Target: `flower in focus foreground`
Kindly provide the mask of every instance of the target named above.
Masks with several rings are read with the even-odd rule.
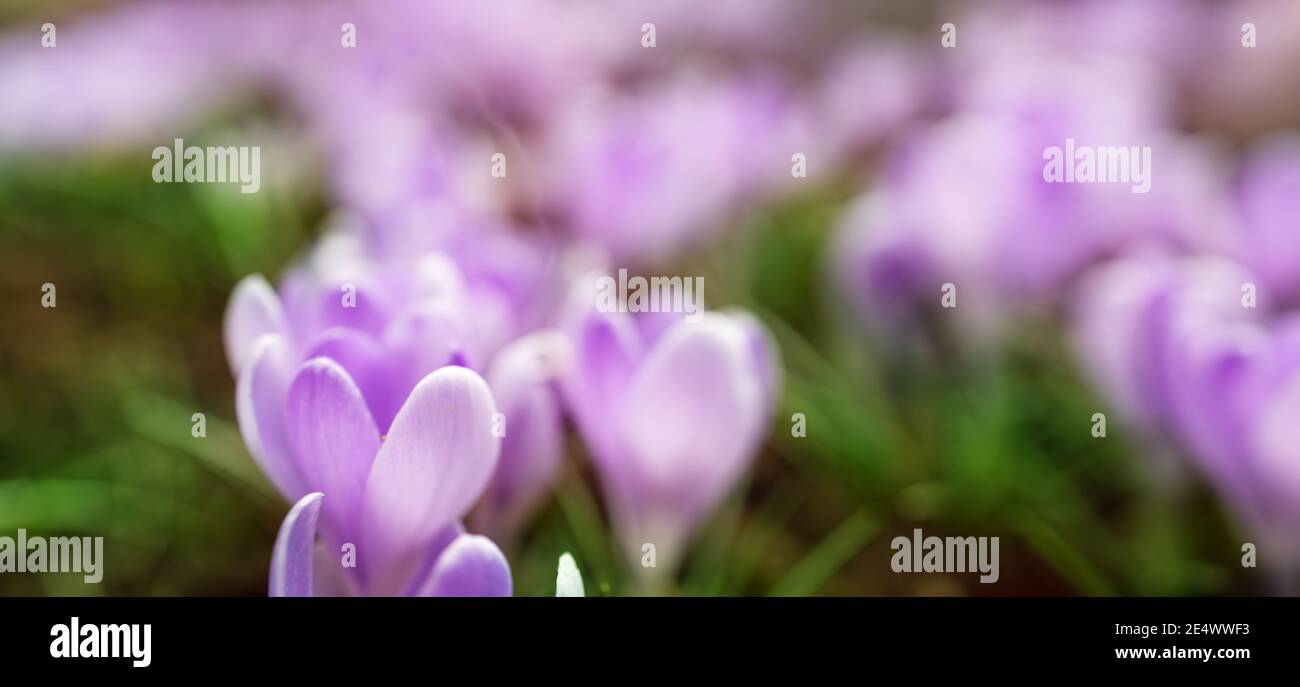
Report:
[[[274,547],[270,595],[352,594],[462,596],[510,596],[512,587],[509,567],[502,553],[489,539],[465,533],[458,523],[482,493],[495,466],[500,446],[490,427],[496,409],[486,383],[473,371],[455,366],[442,367],[421,381],[398,412],[388,435],[381,438],[355,384],[341,367],[327,358],[316,358],[301,366],[289,390],[286,412],[287,428],[296,466],[307,488],[316,490],[300,499],[285,519]],[[323,547],[318,551],[313,543],[318,529]],[[355,566],[347,564],[349,549],[354,553]]]
[[[498,411],[486,381],[463,364],[478,354],[457,268],[442,255],[425,255],[410,270],[386,271],[343,237],[320,245],[306,263],[290,271],[282,281],[283,298],[258,276],[246,279],[234,290],[226,317],[227,352],[237,377],[237,414],[246,445],[266,474],[288,500],[298,503],[287,518],[277,543],[272,594],[326,593],[406,594],[510,594],[510,575],[503,556],[490,540],[464,534],[459,523],[486,490],[501,451],[501,440],[492,426]],[[319,514],[322,548],[318,560],[304,556],[300,539],[316,531]],[[506,371],[496,375],[515,397],[532,388]],[[352,565],[345,561],[350,546]]]

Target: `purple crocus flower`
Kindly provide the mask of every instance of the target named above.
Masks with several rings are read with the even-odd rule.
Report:
[[[1165,434],[1179,433],[1178,385],[1189,381],[1185,369],[1178,369],[1171,359],[1172,348],[1179,346],[1204,352],[1212,349],[1217,338],[1243,325],[1252,327],[1257,310],[1242,307],[1243,285],[1254,283],[1254,278],[1236,262],[1215,256],[1173,257],[1163,254],[1139,254],[1105,263],[1091,270],[1081,281],[1073,302],[1076,349],[1095,385],[1129,418]],[[1266,294],[1257,294],[1258,299],[1267,300]]]
[[[274,596],[326,593],[403,594],[447,596],[510,596],[510,568],[498,548],[487,538],[464,533],[458,524],[482,492],[495,467],[500,444],[491,427],[496,408],[486,383],[473,371],[452,365],[433,372],[417,385],[397,415],[387,435],[381,436],[357,387],[343,368],[328,358],[316,358],[301,365],[290,386],[284,412],[292,464],[286,467],[312,492],[301,498],[286,517],[273,551],[270,592]],[[313,543],[318,532],[322,543],[319,552]]]
[[[1098,268],[1084,281],[1077,304],[1075,326],[1078,353],[1104,393],[1128,418],[1186,448],[1196,465],[1225,496],[1226,503],[1269,551],[1260,557],[1281,570],[1300,562],[1300,549],[1290,536],[1300,519],[1300,455],[1295,450],[1294,419],[1300,405],[1300,321],[1293,315],[1268,324],[1260,322],[1244,288],[1258,283],[1251,274],[1229,260],[1211,256],[1181,258],[1136,255]],[[1261,291],[1255,298],[1266,301],[1267,294]]]
[[[440,367],[408,389],[404,380],[452,348],[433,336],[437,324],[455,320],[452,314],[432,307],[393,321],[378,339],[370,334],[368,317],[356,315],[359,328],[332,325],[303,343],[292,336],[289,319],[264,281],[245,281],[232,300],[226,328],[234,364],[238,367],[237,406],[240,430],[253,456],[287,499],[297,502],[279,536],[272,585],[273,594],[312,592],[312,560],[296,542],[317,528],[317,510],[321,511],[322,562],[316,562],[316,573],[330,593],[452,593],[468,584],[463,566],[474,565],[489,579],[507,580],[503,587],[473,588],[473,593],[508,593],[508,574],[492,568],[505,562],[489,540],[465,535],[458,524],[484,490],[497,462],[500,440],[490,431],[496,406],[484,380],[466,367]],[[246,358],[239,359],[239,337],[261,328],[271,329],[257,338]],[[356,568],[340,566],[344,544],[354,547]],[[304,349],[309,359],[298,363]]]
[[[1300,318],[1293,313],[1271,324],[1263,353],[1251,370],[1254,374],[1238,384],[1239,392],[1232,400],[1240,399],[1238,407],[1228,406],[1228,410],[1238,410],[1246,450],[1244,464],[1236,470],[1247,473],[1239,490],[1245,494],[1240,507],[1257,525],[1258,529],[1277,552],[1277,562],[1291,566],[1290,574],[1294,575],[1300,564],[1300,545],[1293,536],[1300,525],[1300,451],[1297,447],[1295,418],[1300,411]]]
[[[464,285],[457,268],[447,257],[431,253],[413,261],[410,270],[394,271],[364,257],[350,234],[332,234],[284,278],[283,299],[261,277],[249,277],[234,289],[226,319],[227,350],[236,376],[239,425],[252,455],[287,499],[299,502],[286,521],[278,545],[272,593],[302,593],[305,562],[296,542],[319,525],[327,566],[317,562],[316,577],[330,593],[492,593],[509,592],[507,568],[504,587],[469,588],[462,565],[482,565],[488,580],[503,578],[490,567],[505,562],[491,542],[464,534],[458,522],[481,497],[496,465],[501,443],[491,428],[497,408],[485,380],[463,365],[474,350],[467,323],[473,320],[463,306]],[[337,553],[346,545],[354,546],[356,567],[340,567]]]
[[[988,329],[1015,305],[1035,304],[1053,297],[1070,275],[1099,254],[1103,240],[1091,227],[1085,207],[1092,190],[1080,185],[1048,184],[1042,179],[1043,151],[1046,146],[1063,144],[1066,137],[1030,129],[1005,115],[962,114],[912,134],[887,163],[877,188],[853,205],[844,218],[836,259],[851,302],[870,314],[883,313],[891,319],[920,305],[938,305],[945,283],[956,286],[959,306],[954,312],[969,328]]]
[[[590,289],[579,285],[566,330],[572,342],[574,360],[563,386],[568,405],[602,479],[613,522],[631,560],[640,560],[644,543],[655,546],[658,569],[672,571],[690,535],[735,484],[757,451],[773,414],[779,378],[775,346],[753,317],[737,313],[705,313],[696,321],[667,314],[635,316],[625,313],[596,311]]]
[[[939,270],[922,237],[902,223],[887,193],[867,193],[852,202],[843,213],[828,255],[840,290],[854,309],[865,318],[900,325],[910,320],[916,303],[924,293],[936,293],[944,280],[939,278]]]
[[[271,358],[285,358],[291,366],[321,355],[337,362],[357,385],[380,432],[384,434],[419,379],[447,363],[471,367],[486,376],[502,411],[502,460],[473,518],[476,529],[507,544],[540,502],[559,466],[562,424],[553,381],[567,358],[556,334],[536,330],[549,319],[567,260],[550,241],[519,235],[491,222],[434,232],[428,229],[443,226],[434,217],[363,231],[344,227],[331,231],[302,262],[285,273],[278,295],[262,277],[247,278],[233,293],[226,321],[227,349],[239,383],[241,429],[255,458],[291,501],[306,492],[288,487],[280,466],[266,454],[275,452],[276,429],[267,441],[258,436],[253,391],[257,378],[274,391],[265,404],[274,406],[289,384]],[[252,366],[258,336],[274,335],[275,346]]]

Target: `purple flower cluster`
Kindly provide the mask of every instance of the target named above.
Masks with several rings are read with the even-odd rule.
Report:
[[[1295,242],[1295,218],[1300,209],[1300,136],[1268,134],[1268,123],[1246,131],[1224,125],[1252,120],[1252,112],[1294,123],[1300,110],[1251,73],[1273,74],[1294,57],[1298,13],[1287,3],[1200,4],[1096,2],[992,4],[955,19],[962,47],[934,67],[945,85],[933,118],[915,121],[882,156],[872,185],[843,215],[834,259],[840,284],[850,303],[873,322],[892,327],[916,323],[918,310],[940,307],[945,284],[957,288],[959,331],[1001,332],[1009,318],[1026,309],[1068,311],[1080,364],[1113,407],[1158,438],[1185,448],[1248,527],[1269,541],[1280,567],[1300,561],[1300,548],[1285,537],[1300,523],[1300,458],[1292,431],[1300,385],[1293,307],[1300,305],[1300,243]],[[1044,170],[1048,151],[1069,141],[1100,146],[1141,146],[1151,150],[1150,192],[1133,193],[1128,183],[1049,183]],[[1265,48],[1243,47],[1246,21],[1278,36]],[[1235,160],[1228,152],[1241,137],[1253,140]]]
[[[237,414],[249,450],[286,498],[296,502],[276,542],[271,593],[439,593],[509,594],[511,581],[504,557],[490,539],[465,533],[461,523],[468,515],[479,529],[508,539],[534,510],[561,463],[564,412],[573,416],[594,457],[629,556],[636,558],[644,542],[657,546],[664,570],[671,570],[691,532],[725,495],[752,459],[772,414],[779,380],[775,350],[760,324],[745,314],[705,313],[697,323],[672,313],[638,315],[599,312],[593,292],[577,287],[555,317],[560,328],[497,336],[495,325],[528,319],[520,312],[503,319],[494,308],[473,306],[470,294],[497,291],[495,302],[512,303],[507,285],[468,278],[445,253],[428,252],[410,260],[370,259],[359,236],[342,229],[326,237],[305,261],[283,276],[278,294],[258,275],[243,280],[232,295],[226,318],[227,349],[237,378]],[[355,567],[339,563],[355,551]],[[322,545],[308,547],[319,530]]]

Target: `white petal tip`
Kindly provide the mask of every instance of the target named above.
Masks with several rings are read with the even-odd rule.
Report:
[[[585,597],[585,592],[582,577],[574,559],[570,553],[566,552],[559,557],[556,585],[556,597]]]

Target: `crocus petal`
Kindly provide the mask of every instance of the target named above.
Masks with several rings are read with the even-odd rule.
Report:
[[[388,578],[374,581],[382,589],[391,589],[408,576],[419,553],[439,530],[464,516],[483,491],[496,465],[501,443],[492,430],[496,407],[486,382],[474,372],[466,368],[450,366],[435,371],[418,383],[394,420],[390,433],[380,448],[367,483],[364,501],[364,540],[378,569]]]
[[[585,592],[583,579],[574,559],[570,553],[566,552],[559,557],[556,584],[556,597],[585,597]]]
[[[357,256],[331,246],[326,250],[323,242],[321,253],[315,257],[328,266],[315,275],[315,281],[307,292],[312,320],[316,328],[346,327],[378,335],[390,317],[389,302],[392,297],[382,279],[374,273],[374,269],[360,260]],[[334,241],[335,245],[346,246],[348,241]]]
[[[748,334],[724,315],[711,314],[698,323],[683,322],[671,329],[646,359],[629,389],[618,422],[647,475],[659,483],[689,481],[737,462],[753,446],[767,402],[762,382],[755,376]]]
[[[1199,347],[1203,360],[1217,358],[1230,324],[1248,319],[1254,311],[1239,307],[1240,285],[1254,279],[1231,262],[1213,256],[1177,259],[1144,255],[1117,259],[1094,269],[1081,280],[1075,303],[1076,348],[1094,382],[1125,415],[1164,432],[1178,429],[1180,407],[1193,399],[1188,388],[1195,377],[1182,359],[1177,366],[1170,362]]]
[[[431,299],[454,303],[461,302],[465,296],[466,287],[464,278],[459,268],[451,258],[441,252],[422,255],[414,268],[411,288],[413,297],[418,300]]]
[[[778,349],[771,334],[756,317],[744,311],[729,311],[725,314],[742,329],[750,351],[756,377],[760,382],[764,398],[769,401],[767,413],[775,413],[775,407],[782,381],[782,370]]]
[[[464,323],[471,319],[455,305],[444,300],[426,299],[409,304],[400,311],[384,330],[382,338],[384,348],[391,354],[389,367],[396,386],[400,386],[404,393],[430,373],[447,364],[458,354],[463,357],[473,346]]]
[[[287,328],[285,315],[280,299],[262,275],[249,275],[238,283],[232,293],[226,309],[223,328],[224,343],[231,370],[236,376],[252,358],[255,343],[261,336],[269,334],[286,334]]]
[[[427,583],[437,562],[447,548],[458,538],[466,534],[464,526],[459,522],[455,522],[439,531],[420,554],[421,560],[408,582],[400,593],[401,597],[418,595],[420,591]]]
[[[498,547],[490,540],[483,536],[466,534],[459,537],[452,542],[438,559],[428,579],[419,591],[418,596],[457,597],[508,597],[512,595],[512,580],[508,562]]]
[[[632,319],[626,313],[605,313],[589,310],[573,318],[566,329],[572,345],[573,361],[561,385],[566,403],[598,459],[615,451],[616,438],[608,421],[608,410],[613,406],[618,395],[628,387],[642,352],[641,340]]]
[[[360,331],[339,326],[326,331],[312,344],[306,358],[323,357],[333,360],[342,367],[356,384],[381,434],[386,432],[397,409],[404,400],[410,387],[402,384],[395,378],[385,350],[372,336]]]
[[[849,304],[860,315],[870,320],[881,321],[895,330],[914,323],[916,299],[931,285],[941,284],[946,280],[937,278],[937,266],[922,237],[910,230],[899,205],[883,192],[876,191],[864,195],[852,202],[842,216],[837,240],[830,247],[830,261],[834,264],[838,282]]]
[[[590,370],[589,380],[598,385],[593,390],[598,398],[605,400],[630,379],[638,354],[638,337],[632,318],[614,313],[598,313],[585,321],[577,339],[577,355],[581,365]]]
[[[1294,239],[1294,217],[1300,206],[1300,139],[1288,136],[1267,140],[1244,163],[1240,187],[1240,205],[1243,218],[1240,251],[1245,262],[1261,275],[1269,286],[1280,295],[1294,302],[1300,282],[1300,247]]]
[[[287,344],[281,335],[267,335],[258,340],[249,363],[241,370],[236,388],[236,408],[239,427],[250,453],[271,481],[288,500],[295,501],[308,491],[294,460],[286,432],[285,419],[285,402],[294,370]]]
[[[358,388],[348,374],[339,364],[328,358],[315,358],[302,365],[289,390],[286,416],[290,441],[298,467],[309,488],[330,494],[330,501],[325,505],[326,516],[340,544],[354,541],[366,479],[380,446],[379,433]]]
[[[642,334],[631,314],[617,311],[617,295],[611,291],[615,286],[613,278],[597,269],[577,276],[566,298],[562,315],[563,329],[571,341],[574,372],[581,373],[572,380],[581,387],[577,391],[599,405],[607,404],[610,395],[621,390],[630,379],[643,352]]]
[[[275,597],[308,597],[313,595],[313,569],[317,518],[321,505],[323,494],[316,492],[305,496],[292,507],[282,523],[274,545],[269,578],[269,595]]]
[[[1300,494],[1300,444],[1296,440],[1296,418],[1300,408],[1300,372],[1293,371],[1280,386],[1279,391],[1267,399],[1252,427],[1252,446],[1256,456],[1255,464],[1261,482],[1268,485],[1268,490],[1279,498],[1257,500],[1286,510],[1284,514],[1293,518],[1300,509],[1295,505]]]
[[[1160,324],[1158,308],[1173,282],[1172,268],[1164,257],[1118,259],[1094,268],[1082,278],[1073,301],[1075,347],[1094,383],[1126,417],[1157,426],[1166,419],[1167,391],[1159,363],[1163,343],[1157,329]]]
[[[562,423],[560,410],[551,382],[560,376],[567,358],[567,340],[555,331],[541,331],[525,336],[510,344],[496,355],[488,372],[488,381],[506,424],[499,463],[475,516],[476,528],[494,535],[506,535],[534,510],[559,468],[562,446]]]

